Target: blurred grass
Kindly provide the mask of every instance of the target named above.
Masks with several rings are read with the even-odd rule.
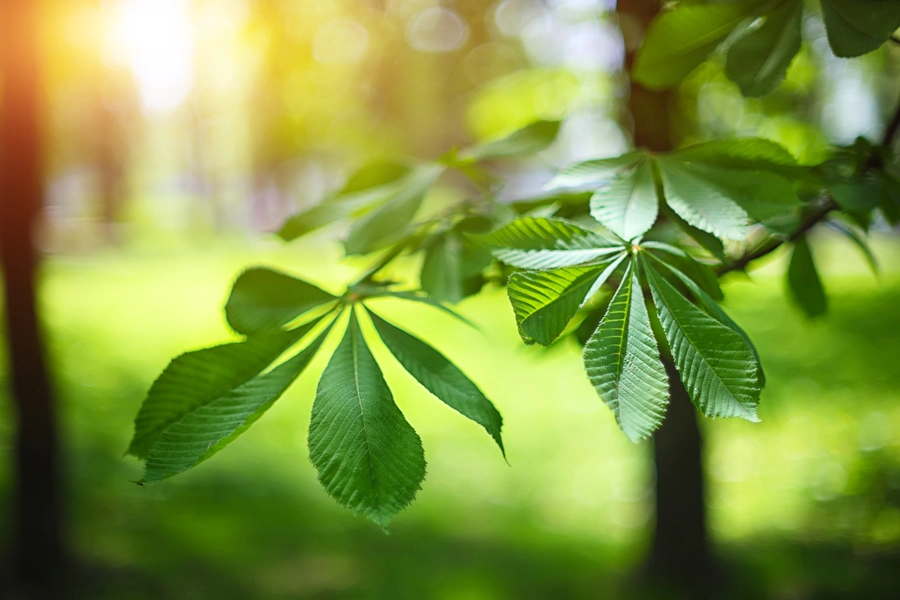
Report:
[[[56,257],[46,264],[43,297],[46,324],[62,407],[73,538],[88,598],[395,598],[480,599],[610,597],[640,562],[652,523],[652,477],[647,444],[629,445],[586,381],[574,344],[543,351],[522,347],[504,293],[490,290],[464,303],[460,310],[484,331],[471,330],[426,307],[382,301],[378,310],[433,343],[461,366],[492,398],[505,417],[504,436],[511,466],[507,466],[485,433],[429,396],[373,343],[399,404],[423,438],[429,463],[427,478],[415,504],[394,522],[389,536],[334,504],[319,487],[306,457],[305,434],[315,382],[336,339],[276,406],[244,436],[202,467],[157,485],[138,487],[140,464],[122,455],[131,434],[131,422],[149,384],[174,354],[230,339],[220,313],[229,283],[243,267],[258,263],[281,266],[334,289],[354,272],[354,264],[337,265],[337,249],[316,237],[295,245],[227,240],[165,251],[149,245],[83,257]],[[885,271],[877,281],[843,242],[828,239],[816,247],[832,302],[827,320],[808,323],[783,299],[779,258],[746,281],[737,278],[727,284],[728,309],[757,342],[768,376],[758,425],[735,421],[705,421],[711,526],[722,553],[734,568],[735,597],[810,598],[895,598],[900,546],[900,265],[897,239],[885,238],[877,246]],[[0,480],[3,515],[8,504],[10,434],[9,403],[3,400],[0,418]]]

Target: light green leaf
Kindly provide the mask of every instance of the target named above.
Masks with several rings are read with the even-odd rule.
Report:
[[[153,482],[167,478],[184,471],[207,459],[233,441],[263,415],[287,389],[311,361],[330,331],[330,326],[301,352],[264,374],[256,376],[222,395],[187,412],[161,432],[151,447],[145,464],[144,481]]]
[[[612,410],[621,429],[631,441],[635,442],[648,436],[662,424],[669,398],[667,376],[661,361],[636,271],[630,265],[602,320],[584,348],[583,357],[587,375],[601,398]]]
[[[371,311],[368,312],[379,335],[387,347],[400,363],[419,383],[440,400],[464,416],[481,425],[495,441],[505,456],[501,435],[502,418],[494,406],[481,391],[462,371],[436,350],[416,337],[386,321]]]
[[[809,244],[805,236],[795,240],[794,247],[787,273],[788,289],[797,304],[810,319],[827,313],[827,297],[815,266]]]
[[[574,188],[591,185],[598,185],[613,180],[622,172],[633,167],[644,158],[644,154],[640,152],[632,152],[616,157],[590,160],[570,166],[560,171],[544,188],[548,190],[564,188]]]
[[[900,26],[900,3],[895,0],[821,0],[823,14],[830,46],[838,57],[854,57],[873,51],[882,45]]]
[[[163,432],[196,410],[224,399],[258,375],[270,365],[285,351],[311,329],[319,321],[317,320],[290,331],[252,337],[245,341],[227,344],[183,354],[173,359],[151,387],[140,409],[135,421],[135,432],[127,453],[146,460]]]
[[[725,168],[760,171],[769,171],[790,178],[798,176],[808,169],[799,165],[794,157],[782,146],[768,139],[747,137],[716,140],[693,145],[678,150],[668,155],[684,162],[696,162]]]
[[[591,215],[608,229],[623,239],[629,241],[641,235],[650,229],[656,221],[659,207],[655,182],[651,165],[644,160],[631,172],[621,176],[610,184],[597,190],[590,200]]]
[[[747,213],[722,191],[679,161],[674,159],[659,157],[657,161],[663,184],[665,199],[669,207],[689,224],[700,229],[714,234],[722,239],[741,240],[745,238],[749,219]]]
[[[562,219],[522,217],[488,234],[470,237],[490,248],[496,258],[512,266],[528,269],[551,269],[580,265],[621,251],[622,245],[613,243],[596,233],[589,231]]]
[[[345,243],[345,250],[348,255],[365,254],[383,248],[404,235],[407,227],[417,212],[428,190],[443,172],[445,167],[437,165],[431,165],[415,172],[403,180],[402,184],[385,203],[364,216],[354,224]]]
[[[660,322],[667,338],[678,372],[693,402],[708,417],[740,417],[754,422],[758,421],[756,411],[759,401],[758,363],[750,347],[741,335],[706,314],[690,302],[650,266],[645,264],[647,274]]]
[[[758,0],[725,4],[693,5],[679,6],[658,15],[649,26],[635,60],[632,77],[636,82],[650,89],[664,89],[676,86],[714,51],[739,24],[757,15]]]
[[[603,266],[572,267],[547,271],[526,271],[514,273],[508,280],[507,292],[515,314],[520,333],[526,341],[532,340],[544,346],[550,346],[565,329],[582,304],[603,270]]]
[[[728,49],[725,66],[726,75],[739,86],[743,95],[755,97],[764,95],[774,90],[784,80],[787,70],[802,44],[801,32],[803,0],[788,0],[764,15],[764,22],[758,27],[749,29],[738,38]]]
[[[471,159],[477,161],[519,156],[536,153],[549,147],[556,139],[560,126],[560,121],[538,121],[522,128],[499,140],[478,144],[460,153],[459,158],[464,159]]]
[[[392,183],[410,174],[411,170],[409,166],[391,162],[375,162],[363,166],[352,174],[337,195],[346,195],[358,193]]]
[[[351,312],[350,320],[345,334],[320,379],[312,411],[308,440],[310,458],[327,493],[340,504],[370,519],[384,527],[413,500],[425,475],[425,461],[421,440],[398,408],[376,362],[364,340],[355,313]]]
[[[238,333],[250,335],[277,331],[304,313],[316,307],[337,300],[335,296],[310,283],[275,270],[258,267],[249,269],[240,275],[234,284],[225,308],[225,312],[228,323]]]

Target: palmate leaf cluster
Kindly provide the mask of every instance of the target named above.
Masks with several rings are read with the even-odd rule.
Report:
[[[450,306],[488,286],[505,286],[520,335],[525,344],[548,346],[574,340],[581,344],[585,375],[630,440],[646,439],[664,422],[671,386],[681,383],[699,412],[709,417],[737,417],[755,422],[765,377],[760,358],[749,336],[723,311],[719,279],[784,246],[790,255],[785,277],[787,293],[810,319],[827,311],[827,291],[816,267],[810,231],[822,224],[846,237],[878,269],[865,237],[876,218],[900,225],[900,186],[889,136],[879,145],[861,138],[817,165],[801,165],[780,145],[756,137],[711,141],[663,153],[637,148],[620,156],[586,161],[561,169],[539,195],[506,203],[496,200],[503,183],[492,171],[493,162],[540,152],[554,142],[560,123],[541,120],[501,138],[420,162],[374,162],[352,173],[344,186],[313,207],[290,217],[278,233],[286,242],[339,222],[349,226],[342,242],[347,255],[372,256],[370,265],[338,294],[291,274],[264,267],[249,268],[236,279],[224,308],[228,324],[241,340],[177,356],[153,383],[135,421],[135,433],[128,452],[144,461],[143,483],[163,480],[198,465],[226,446],[264,414],[326,347],[332,350],[318,381],[308,432],[308,453],[324,489],[339,503],[385,527],[414,498],[426,475],[423,443],[396,403],[380,366],[389,355],[430,394],[486,431],[504,454],[501,414],[476,384],[434,347],[372,311],[370,299],[426,304],[471,325]],[[726,71],[746,95],[760,95],[776,87],[799,47],[801,18],[806,5],[799,0],[682,1],[659,15],[648,31],[631,76],[648,87],[671,87],[720,48],[724,52]],[[892,0],[820,0],[829,41],[838,56],[853,56],[875,49],[900,25],[900,3]],[[449,172],[466,183],[465,200],[435,211],[425,200]],[[419,256],[416,281],[392,281],[382,273],[397,257]]]

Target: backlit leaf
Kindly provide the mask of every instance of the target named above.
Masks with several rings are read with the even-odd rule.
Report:
[[[658,198],[651,165],[644,160],[631,172],[621,176],[608,185],[597,190],[590,200],[591,215],[608,229],[623,239],[629,241],[643,234],[651,228],[655,222],[658,214]]]

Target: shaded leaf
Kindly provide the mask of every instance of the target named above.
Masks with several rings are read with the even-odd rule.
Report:
[[[764,15],[764,22],[758,27],[749,29],[738,38],[728,49],[725,66],[725,72],[730,79],[737,83],[745,96],[762,96],[774,90],[782,82],[795,55],[799,52],[802,43],[801,32],[803,0],[788,0]]]
[[[495,441],[505,456],[501,435],[502,418],[494,406],[481,391],[462,371],[436,350],[418,338],[386,321],[371,311],[368,313],[381,339],[404,368],[424,387],[436,397],[464,416],[481,425]]]
[[[621,176],[610,184],[597,190],[590,200],[591,215],[608,229],[623,239],[629,241],[643,234],[651,228],[655,222],[658,214],[658,198],[651,165],[645,161],[640,163],[632,172]]]
[[[855,57],[877,49],[900,27],[900,3],[893,0],[821,0],[822,10],[830,46],[838,57]]]
[[[724,263],[729,260],[725,253],[722,241],[714,235],[690,225],[682,219],[664,203],[660,206],[660,210],[663,215],[683,232],[692,239],[702,248],[706,250],[713,256],[717,258]]]
[[[633,80],[650,89],[664,89],[676,86],[692,71],[703,62],[738,25],[755,15],[759,2],[747,1],[725,4],[683,5],[659,14],[651,23],[646,32],[642,45],[637,54],[632,74]]]
[[[706,294],[718,301],[724,298],[716,274],[711,267],[697,261],[685,251],[669,244],[655,241],[646,241],[641,244],[642,247],[659,251],[658,258],[664,262],[682,272],[703,289]]]
[[[878,275],[879,269],[877,259],[862,234],[849,225],[837,219],[829,219],[825,224],[847,237],[862,253],[874,274]]]
[[[241,334],[250,335],[277,331],[304,313],[318,306],[337,300],[335,296],[310,283],[281,272],[266,268],[259,267],[249,269],[241,274],[234,284],[225,307],[226,318],[232,329]]]
[[[631,441],[635,442],[648,436],[662,424],[669,398],[667,377],[652,330],[636,271],[630,265],[608,308],[606,314],[585,346],[583,356],[587,375],[601,398],[612,410],[621,429]]]
[[[646,271],[659,318],[680,376],[693,402],[708,417],[740,417],[753,422],[758,421],[756,414],[759,398],[758,363],[750,347],[742,336],[705,313],[689,301],[648,264]]]
[[[529,269],[551,269],[579,265],[619,252],[622,248],[621,244],[617,245],[595,233],[584,229],[570,222],[558,219],[522,217],[490,233],[471,237],[491,249],[495,257],[512,266]]]
[[[309,429],[308,444],[310,458],[327,493],[340,504],[370,519],[384,527],[413,500],[425,475],[425,461],[421,440],[398,408],[376,362],[364,340],[355,313],[351,312],[350,320],[343,338],[324,371],[318,385]]]
[[[806,237],[800,237],[794,243],[794,247],[787,273],[788,288],[796,302],[808,317],[813,318],[824,314],[827,310],[827,298],[812,257],[811,251]]]
[[[801,167],[793,156],[782,146],[768,139],[747,137],[711,141],[693,145],[678,150],[668,155],[684,162],[696,162],[725,168],[760,171],[769,171],[790,178],[799,176],[807,171],[807,167]]]

